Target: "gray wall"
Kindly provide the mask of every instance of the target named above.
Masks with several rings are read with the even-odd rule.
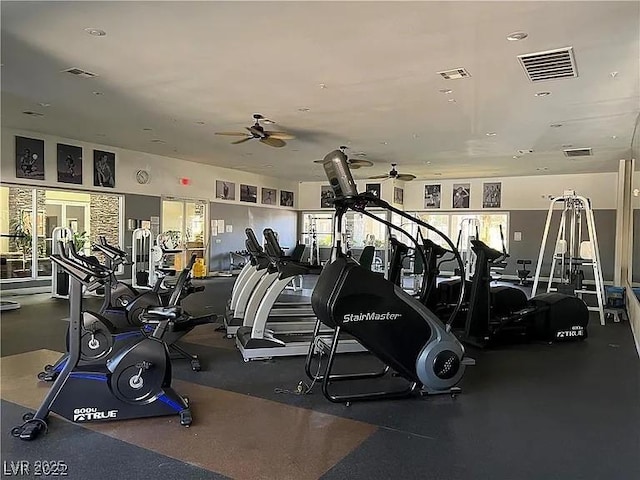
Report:
[[[262,241],[262,231],[266,228],[270,228],[278,233],[281,246],[291,248],[295,247],[297,240],[297,212],[263,207],[233,204],[217,203],[211,203],[210,210],[210,220],[224,219],[226,225],[232,225],[233,229],[232,233],[224,233],[211,237],[210,244],[210,262],[209,271],[227,270],[229,266],[229,251],[244,250],[246,237],[244,230],[248,227],[253,228],[259,241]]]
[[[516,259],[529,259],[533,262],[529,267],[534,274],[545,225],[547,212],[538,210],[519,210],[510,212],[510,233],[509,250],[510,258],[504,274],[515,275],[518,267]],[[594,210],[594,217],[602,265],[603,277],[605,281],[613,279],[615,248],[615,220],[616,214],[615,210]],[[552,256],[559,225],[560,212],[556,211],[553,216],[546,245],[542,275],[547,276],[550,271]],[[513,236],[516,231],[522,232],[522,241],[518,242],[513,240]],[[586,266],[584,270],[586,279],[593,279],[590,268]],[[585,220],[583,220],[583,238],[588,238]]]

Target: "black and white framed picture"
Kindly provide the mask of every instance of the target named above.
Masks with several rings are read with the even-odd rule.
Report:
[[[44,141],[42,140],[16,136],[15,141],[16,165],[16,177],[38,180],[45,180],[44,161]]]
[[[289,207],[293,207],[294,205],[294,194],[293,192],[281,190],[280,195],[280,206]]]
[[[98,150],[94,150],[93,155],[93,166],[94,186],[108,187],[113,188],[115,187],[115,153]]]
[[[452,204],[453,208],[469,208],[470,204],[470,183],[465,183],[463,184],[453,184]]]
[[[488,182],[483,184],[483,208],[501,208],[501,182]]]
[[[82,166],[83,161],[82,156],[82,147],[63,144],[57,144],[57,170],[58,182],[77,184],[82,184]]]
[[[235,200],[235,183],[231,182],[216,180],[216,198],[227,200]]]
[[[277,195],[277,190],[269,188],[265,188],[263,187],[261,191],[261,194],[262,204],[271,205],[276,205]]]
[[[257,203],[257,186],[246,185],[244,184],[240,184],[240,201],[244,202]]]
[[[321,208],[333,208],[333,204],[334,194],[332,187],[327,185],[328,186],[321,186],[320,205]]]
[[[437,209],[441,208],[441,184],[426,184],[424,191],[424,209],[431,208]]]
[[[367,193],[374,195],[379,199],[381,198],[381,185],[380,183],[376,183],[374,184],[366,184],[365,188]],[[368,203],[371,205],[371,202]]]
[[[393,200],[395,204],[403,205],[404,201],[403,196],[404,193],[403,188],[398,187],[394,187],[394,193]]]

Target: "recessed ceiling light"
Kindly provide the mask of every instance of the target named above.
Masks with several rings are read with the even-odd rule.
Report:
[[[452,93],[453,91],[450,89],[440,89],[439,92],[444,94],[448,94],[447,95]]]
[[[430,161],[426,161],[425,164],[427,165],[431,165],[432,162]]]
[[[528,34],[525,32],[518,31],[516,32],[511,33],[505,38],[510,41],[519,41],[524,39],[528,37]]]
[[[205,122],[203,121],[199,121],[195,122],[197,125],[205,125]]]
[[[106,36],[106,32],[103,30],[95,28],[85,28],[84,31],[90,35],[95,36],[101,37],[102,36]]]
[[[614,134],[611,138],[615,140],[616,138],[617,140],[617,136],[615,135]]]
[[[519,159],[521,157],[517,155],[515,155],[511,158],[515,159]]]
[[[548,171],[548,167],[539,167],[535,169],[538,171]]]
[[[551,92],[549,91],[539,91],[541,92],[536,92],[535,95],[537,97],[543,97],[551,95]]]
[[[51,105],[50,103],[40,102],[39,101],[38,105],[44,108],[50,107]]]
[[[497,135],[497,133],[495,132],[488,132],[487,131],[486,136],[492,137]]]
[[[163,144],[167,143],[163,140],[159,139],[153,139],[152,138],[151,143]]]
[[[302,108],[298,108],[298,111],[302,112],[306,112],[310,111],[310,108],[306,107],[300,107]]]
[[[617,71],[613,71],[615,72],[611,72],[610,75],[614,80],[617,77],[618,73]]]
[[[550,127],[554,128],[558,128],[563,126],[563,124],[559,123],[553,123],[555,124],[550,124]]]
[[[456,100],[452,98],[450,98],[449,97],[448,102],[455,103],[456,103]]]
[[[143,131],[152,131],[152,128],[146,127],[147,128],[143,128]]]
[[[271,168],[274,166],[270,164],[265,164],[267,165],[263,165],[263,167],[267,168]]]
[[[379,143],[382,145],[386,145],[389,143],[385,141],[383,141]]]
[[[327,87],[328,86],[324,83],[320,83],[319,86],[322,89],[326,89]]]
[[[29,116],[39,117],[43,117],[45,115],[41,113],[40,112],[28,111],[23,111],[22,113]]]
[[[419,138],[418,137],[418,134],[415,134],[415,133],[411,136],[415,139]]]
[[[93,91],[92,93],[97,96],[101,96],[104,94],[101,92],[97,91]]]

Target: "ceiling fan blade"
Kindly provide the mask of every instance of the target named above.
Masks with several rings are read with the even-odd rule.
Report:
[[[369,167],[373,166],[373,162],[369,161],[370,160],[358,159],[350,159],[352,158],[348,159],[348,163],[351,169],[358,169],[362,167]]]
[[[399,180],[404,181],[411,181],[415,179],[416,177],[415,175],[409,174],[398,174],[396,178]]]
[[[237,136],[246,136],[247,134],[243,132],[215,132],[215,135]]]
[[[274,147],[282,147],[286,145],[286,144],[287,143],[282,140],[276,138],[268,137],[263,137],[265,138],[260,138],[260,142],[268,145]]]
[[[290,140],[295,138],[295,136],[285,132],[273,131],[264,131],[265,135],[271,138],[273,138],[283,140]]]
[[[371,179],[385,179],[390,178],[388,174],[384,174],[382,175],[371,176],[367,178]]]
[[[231,142],[231,144],[238,144],[243,143],[247,141],[252,139],[253,137],[248,136],[244,138],[236,141]]]

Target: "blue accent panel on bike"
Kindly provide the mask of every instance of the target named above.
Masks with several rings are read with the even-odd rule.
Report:
[[[126,338],[133,337],[142,336],[142,333],[139,331],[131,331],[133,332],[128,332],[114,335],[116,340],[121,340]]]
[[[169,398],[164,394],[163,394],[158,397],[159,400],[168,405],[172,408],[179,412],[180,411],[184,410],[184,406],[181,405]]]
[[[68,358],[66,358],[63,362],[58,365],[54,370],[55,372],[59,373],[63,370],[67,363],[68,362]]]
[[[91,380],[102,381],[106,382],[107,378],[106,374],[90,373],[73,372],[70,374],[70,378],[84,379]]]

